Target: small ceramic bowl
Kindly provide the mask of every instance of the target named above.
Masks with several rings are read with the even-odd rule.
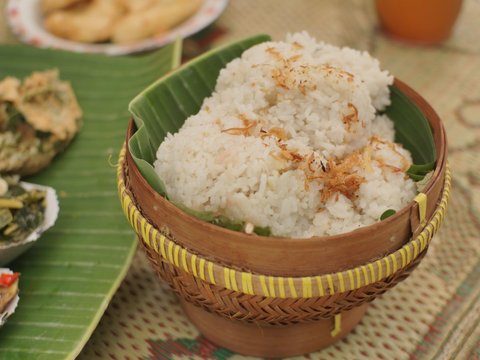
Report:
[[[57,196],[55,190],[50,187],[34,184],[23,182],[19,183],[27,190],[37,189],[46,191],[46,204],[44,220],[41,225],[34,230],[26,239],[20,242],[0,244],[0,266],[6,265],[26,251],[35,244],[35,243],[45,231],[54,225],[59,213],[59,205]]]

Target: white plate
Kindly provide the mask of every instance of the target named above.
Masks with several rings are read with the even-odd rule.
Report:
[[[63,39],[55,36],[46,31],[43,27],[40,6],[40,0],[8,0],[7,5],[5,9],[8,22],[13,32],[24,42],[35,46],[62,49],[76,52],[87,53],[102,53],[110,55],[118,55],[134,53],[149,50],[163,46],[173,41],[179,37],[184,38],[197,32],[204,28],[216,20],[226,7],[228,0],[205,0],[200,9],[190,18],[162,36],[150,38],[136,43],[119,45],[110,43],[100,44],[89,44],[76,42]]]

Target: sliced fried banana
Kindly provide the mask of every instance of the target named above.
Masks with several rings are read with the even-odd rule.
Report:
[[[156,5],[159,1],[160,0],[117,0],[120,4],[126,8],[128,12],[136,12],[145,10],[151,7]]]
[[[89,1],[81,0],[42,0],[41,3],[41,8],[44,14],[47,14],[57,10],[65,9],[65,8],[78,4],[82,2],[87,2]]]
[[[117,1],[107,0],[92,0],[84,4],[83,3],[77,7],[70,9],[56,11],[47,16],[45,23],[45,28],[54,35],[70,40],[82,42],[100,42],[109,40],[112,34],[114,25],[124,12],[124,8],[118,5]]]
[[[112,41],[116,43],[128,43],[143,39],[165,31],[185,20],[197,11],[203,1],[201,0],[172,0],[168,1],[164,0],[160,1],[157,0],[156,5],[140,11],[129,13],[118,21],[113,32]]]

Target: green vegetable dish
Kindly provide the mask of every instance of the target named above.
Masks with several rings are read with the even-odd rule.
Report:
[[[11,243],[17,243],[26,239],[28,235],[41,225],[45,218],[46,200],[46,191],[37,189],[26,190],[19,181],[19,176],[6,176],[0,179],[0,245]]]

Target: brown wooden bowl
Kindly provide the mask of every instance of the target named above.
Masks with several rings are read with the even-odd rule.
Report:
[[[419,227],[418,205],[413,201],[405,208],[383,221],[341,235],[306,238],[267,237],[248,235],[244,233],[230,230],[205,222],[185,213],[156,192],[141,175],[127,148],[126,158],[129,174],[130,187],[138,205],[145,217],[159,228],[166,227],[173,234],[177,243],[208,258],[234,267],[264,274],[282,276],[303,276],[323,274],[348,269],[382,257],[398,249],[409,240]],[[427,196],[427,219],[430,219],[440,198],[445,176],[446,140],[444,128],[438,116],[431,106],[417,93],[397,78],[394,85],[412,100],[425,115],[432,129],[436,148],[437,164],[432,178],[424,191]],[[131,120],[127,134],[127,143],[135,131],[135,125]]]

